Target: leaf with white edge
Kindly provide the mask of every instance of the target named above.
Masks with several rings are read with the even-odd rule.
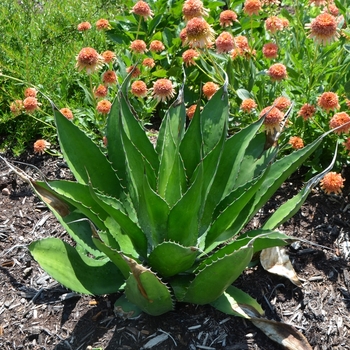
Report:
[[[193,264],[198,254],[197,248],[193,247],[186,247],[174,242],[164,242],[155,247],[155,249],[150,253],[149,257],[148,262],[152,269],[156,270],[161,275],[165,277],[169,277],[185,271],[189,269]]]
[[[125,257],[125,258],[129,265],[132,273],[126,282],[125,290],[125,294],[128,300],[136,305],[145,312],[153,316],[157,316],[169,311],[173,310],[174,307],[172,297],[169,288],[159,279],[155,273],[135,261],[135,260]]]
[[[211,303],[221,295],[222,295],[229,285],[233,283],[247,266],[251,260],[253,253],[253,248],[252,244],[247,246],[243,247],[229,255],[227,255],[215,261],[208,260],[208,264],[205,268],[198,272],[196,276],[189,286],[189,287],[183,301],[198,304],[204,304]]]
[[[272,247],[262,250],[260,256],[260,261],[263,268],[271,273],[288,278],[292,283],[301,288],[302,284],[298,278],[296,273],[284,248],[278,247]]]
[[[126,281],[117,267],[107,259],[99,260],[90,258],[84,255],[78,253],[76,249],[59,239],[53,238],[47,238],[29,244],[29,250],[34,258],[47,273],[64,286],[74,291],[79,293],[100,295],[117,292]]]

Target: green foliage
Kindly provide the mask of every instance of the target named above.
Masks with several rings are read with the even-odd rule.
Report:
[[[303,193],[284,206],[279,215],[275,212],[273,220],[277,225],[268,224],[268,228],[243,233],[244,228],[251,218],[275,192],[287,177],[307,159],[322,142],[323,136],[301,150],[276,160],[276,147],[265,149],[266,135],[259,130],[264,118],[227,138],[229,114],[227,84],[220,88],[186,128],[183,89],[169,109],[161,125],[157,144],[153,147],[140,121],[132,111],[130,102],[124,92],[128,90],[129,75],[118,92],[107,120],[108,146],[103,150],[91,140],[73,123],[55,109],[54,114],[61,150],[77,182],[59,180],[31,182],[37,193],[53,212],[76,243],[75,248],[55,239],[44,239],[30,245],[31,254],[47,272],[62,284],[80,293],[103,294],[124,290],[125,295],[115,302],[118,312],[137,314],[143,311],[155,316],[172,310],[176,301],[203,304],[213,303],[223,309],[221,297],[230,286],[248,265],[254,253],[273,246],[286,245],[291,238],[280,232],[274,228],[286,220],[285,211],[295,211],[300,207],[308,192]],[[257,310],[262,310],[250,297],[241,292],[234,292]]]

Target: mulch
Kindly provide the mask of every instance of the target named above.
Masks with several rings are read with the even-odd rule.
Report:
[[[32,192],[28,185],[16,176],[0,166],[0,349],[55,349],[59,350],[112,349],[192,349],[266,350],[283,349],[247,321],[221,313],[208,305],[200,306],[178,303],[174,311],[155,317],[143,314],[138,319],[126,319],[114,314],[113,305],[119,294],[94,297],[73,293],[60,285],[44,272],[32,258],[27,249],[27,245],[37,239],[50,236],[66,239],[66,233],[54,217]],[[303,285],[300,289],[284,278],[267,273],[260,265],[247,269],[234,284],[257,299],[265,311],[267,318],[282,321],[293,325],[303,333],[314,350],[339,349],[350,349],[350,284],[349,261],[350,250],[349,223],[349,187],[346,186],[342,196],[326,196],[318,188],[314,189],[300,211],[281,228],[284,232],[302,239],[288,247],[288,254]],[[295,173],[251,223],[251,227],[258,227],[277,207],[301,188],[303,177]],[[72,178],[62,159],[41,156],[24,155],[20,160],[35,165],[49,178]],[[345,169],[345,175],[349,186],[350,182],[349,172]],[[25,171],[34,172],[28,166]]]

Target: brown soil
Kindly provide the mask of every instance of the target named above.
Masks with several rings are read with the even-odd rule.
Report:
[[[282,349],[247,321],[221,313],[209,306],[197,306],[179,303],[174,311],[155,318],[144,314],[134,320],[125,320],[113,314],[113,304],[118,295],[94,297],[77,295],[64,288],[47,275],[30,256],[26,246],[34,240],[49,236],[64,238],[66,233],[53,216],[33,194],[29,187],[12,173],[8,174],[0,169],[0,226],[0,349],[33,349],[84,350],[89,347],[101,349],[245,349],[265,350]],[[348,215],[349,188],[345,188],[343,196],[326,196],[316,187],[299,213],[284,225],[283,230],[289,234],[317,244],[313,245],[302,242],[295,243],[287,249],[292,262],[304,286],[300,289],[286,279],[265,272],[259,265],[247,270],[234,284],[257,299],[263,307],[268,318],[292,324],[305,335],[313,349],[350,349],[350,275],[348,271],[350,248]],[[250,225],[257,226],[282,202],[297,192],[302,185],[301,176],[295,175],[283,187],[275,197]],[[48,178],[66,178],[71,175],[62,161],[45,156],[35,157],[27,156],[23,161],[37,165]]]

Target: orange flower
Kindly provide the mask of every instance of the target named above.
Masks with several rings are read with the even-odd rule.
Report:
[[[287,73],[286,68],[283,64],[277,63],[275,64],[274,64],[269,68],[267,73],[270,77],[272,81],[280,81],[286,78],[287,77]]]
[[[234,21],[238,22],[237,18],[237,14],[233,11],[229,10],[226,10],[220,13],[220,24],[223,28],[224,27],[232,26]]]
[[[131,75],[134,78],[138,77],[141,73],[140,69],[138,67],[134,66],[131,66],[126,68],[126,72],[128,73],[132,72]]]
[[[183,51],[182,58],[186,66],[196,65],[195,64],[195,58],[198,58],[199,56],[199,52],[193,49],[189,49],[184,52]]]
[[[36,97],[37,95],[37,90],[34,88],[27,88],[24,93],[25,97]]]
[[[135,52],[138,53],[142,54],[148,51],[146,45],[146,43],[142,40],[141,40],[138,39],[131,42],[130,49]]]
[[[253,14],[258,15],[260,10],[261,10],[262,4],[259,0],[246,0],[244,4],[244,11],[247,15],[252,16]]]
[[[270,16],[272,17],[267,18],[265,22],[265,26],[267,31],[271,32],[273,34],[277,32],[283,30],[284,26],[282,21],[279,17],[275,16]]]
[[[112,105],[110,101],[106,100],[103,100],[99,101],[96,108],[99,113],[104,114],[108,114],[110,111]]]
[[[316,6],[322,6],[327,4],[325,3],[329,0],[310,0],[309,2],[310,4],[314,4]]]
[[[274,102],[273,103],[274,106],[282,111],[284,111],[289,108],[290,104],[291,106],[291,101],[287,98],[283,96],[276,98]]]
[[[248,98],[248,99],[243,100],[240,106],[240,109],[245,112],[249,113],[254,109],[258,106],[257,105],[256,102],[252,99]]]
[[[23,108],[23,101],[21,100],[16,100],[12,102],[11,101],[10,108],[11,112],[16,116],[20,114]]]
[[[38,139],[34,144],[34,153],[43,154],[46,149],[50,146],[50,143],[42,139]]]
[[[115,72],[111,70],[107,70],[107,71],[103,73],[102,78],[103,83],[108,86],[115,84],[117,80],[117,76]]]
[[[184,4],[182,10],[183,15],[185,20],[188,21],[193,18],[198,17],[208,16],[208,12],[203,6],[203,2],[199,0],[186,0]]]
[[[260,113],[260,118],[264,116],[265,116],[264,124],[267,131],[278,131],[282,130],[280,124],[283,119],[284,115],[278,108],[270,106],[268,106],[263,109]]]
[[[90,74],[101,68],[104,61],[103,57],[97,53],[95,49],[88,47],[85,48],[84,47],[76,57],[77,61],[76,67],[77,67],[79,71],[86,69],[87,74]]]
[[[293,149],[300,149],[304,147],[304,143],[302,139],[302,138],[295,136],[294,136],[290,138],[288,143],[292,146]]]
[[[103,60],[104,58],[105,63],[109,63],[115,60],[116,56],[114,52],[107,50],[108,51],[104,51],[102,54]]]
[[[105,19],[100,19],[96,22],[95,26],[96,25],[97,30],[107,30],[111,28],[109,21]]]
[[[197,105],[198,104],[194,104],[192,105],[186,109],[186,113],[187,117],[191,120],[193,117],[196,111]]]
[[[142,81],[138,80],[138,81],[133,82],[131,86],[131,90],[132,94],[133,94],[138,97],[145,97],[147,94],[147,88],[146,84]]]
[[[322,13],[309,23],[305,25],[305,28],[310,29],[310,33],[308,37],[314,39],[315,43],[325,45],[332,43],[334,41],[338,40],[339,34],[337,27],[337,22],[336,18],[332,15],[328,13]]]
[[[222,32],[217,38],[215,44],[216,44],[217,52],[218,53],[227,53],[233,50],[235,46],[235,42],[233,36],[228,32]]]
[[[186,28],[183,28],[180,32],[179,37],[182,42],[183,45],[185,45],[187,37],[187,32]]]
[[[142,63],[142,65],[149,68],[153,68],[155,66],[155,62],[154,59],[150,58],[145,58]]]
[[[204,84],[202,89],[203,93],[207,98],[209,100],[216,92],[219,88],[219,86],[213,82],[208,82]]]
[[[320,182],[321,188],[326,194],[331,194],[332,192],[336,194],[337,194],[341,193],[341,189],[345,186],[343,184],[345,180],[345,179],[342,178],[341,174],[339,174],[335,172],[328,172]]]
[[[172,83],[169,79],[159,79],[153,83],[152,94],[158,101],[162,101],[163,102],[173,97],[175,93]]]
[[[23,100],[23,106],[26,112],[30,113],[35,111],[38,107],[38,102],[36,98],[34,97],[28,97]]]
[[[73,118],[73,114],[71,110],[67,108],[64,108],[60,109],[61,114],[65,116],[68,120],[72,120]]]
[[[88,22],[83,22],[79,24],[78,23],[77,30],[80,31],[86,31],[90,29],[91,29],[91,24]]]
[[[331,3],[329,4],[324,8],[322,12],[326,13],[330,13],[332,15],[336,17],[339,15],[339,9],[333,4]]]
[[[341,129],[336,130],[335,133],[339,134],[348,132],[350,129],[350,116],[345,112],[341,112],[334,114],[329,123],[330,128],[335,128],[343,125],[345,125],[339,128]],[[347,125],[344,124],[348,123],[347,124]]]
[[[161,41],[157,40],[153,40],[150,44],[150,51],[156,52],[160,52],[164,50],[165,48],[165,47]]]
[[[328,112],[328,111],[333,110],[340,108],[340,106],[338,102],[338,97],[336,93],[330,92],[324,92],[318,99],[318,105],[323,109]]]
[[[186,38],[184,44],[188,44],[192,47],[197,47],[201,48],[205,47],[209,47],[213,44],[214,36],[215,32],[207,22],[202,18],[193,18],[188,21],[186,28],[187,37]]]
[[[306,120],[310,118],[315,114],[316,108],[315,106],[305,103],[301,108],[297,114],[305,120]]]
[[[270,59],[272,59],[277,58],[278,54],[278,46],[274,43],[268,43],[264,45],[262,49],[262,52],[265,58]]]
[[[149,6],[146,2],[142,1],[138,1],[133,7],[131,11],[131,13],[141,16],[146,20],[149,18],[153,18],[152,17],[154,14],[151,10]]]
[[[244,51],[250,51],[250,49],[247,37],[245,36],[239,35],[234,38],[235,45],[240,49]]]
[[[107,86],[105,86],[101,84],[102,85],[100,85],[95,89],[94,90],[94,96],[97,98],[103,98],[107,96],[108,90]]]

